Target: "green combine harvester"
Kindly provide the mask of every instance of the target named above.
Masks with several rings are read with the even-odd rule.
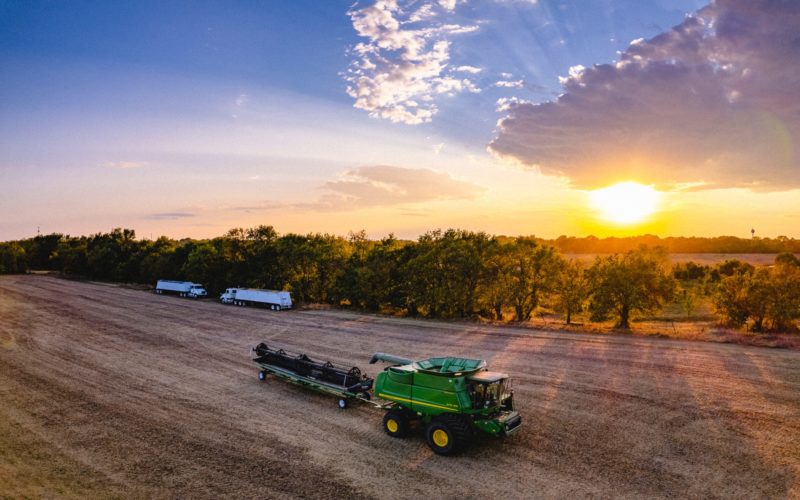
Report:
[[[281,349],[273,349],[262,343],[253,349],[257,356],[254,360],[261,368],[258,379],[265,380],[268,373],[293,383],[322,392],[339,396],[339,408],[348,408],[350,400],[362,400],[386,411],[383,421],[384,431],[392,437],[401,438],[407,436],[414,423],[422,423],[428,445],[438,454],[451,455],[463,450],[471,441],[475,430],[495,436],[507,436],[519,430],[522,422],[520,415],[513,408],[513,396],[508,375],[486,370],[486,361],[453,357],[438,357],[417,361],[382,353],[374,353],[370,365],[382,360],[391,364],[372,380],[356,367],[347,368],[327,362],[314,361],[304,354],[294,354]],[[372,402],[370,392],[374,385],[374,396],[387,402]]]
[[[384,407],[387,411],[383,419],[384,429],[389,436],[401,438],[406,436],[413,421],[418,420],[424,424],[426,440],[431,449],[438,454],[447,455],[457,453],[470,443],[473,429],[495,436],[509,435],[520,429],[522,421],[520,415],[513,408],[513,396],[508,375],[502,373],[486,371],[486,361],[453,357],[436,357],[416,362],[408,359],[377,352],[369,362],[385,361],[393,364],[375,377],[374,392],[377,397],[392,402]]]

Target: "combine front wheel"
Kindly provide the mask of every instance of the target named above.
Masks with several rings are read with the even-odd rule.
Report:
[[[468,444],[470,436],[470,427],[468,421],[457,415],[452,415],[444,414],[434,418],[426,428],[426,439],[429,446],[435,453],[442,455],[450,455],[458,453]]]

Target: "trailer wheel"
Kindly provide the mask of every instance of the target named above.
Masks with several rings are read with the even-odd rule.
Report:
[[[262,370],[258,374],[258,379],[261,381],[265,381],[267,377],[267,372]]]
[[[440,455],[452,455],[462,451],[464,447],[468,444],[470,438],[471,430],[469,423],[460,416],[452,414],[442,414],[431,421],[426,428],[426,439],[429,446],[434,452]]]
[[[389,436],[397,438],[403,438],[407,436],[409,427],[408,417],[403,412],[395,410],[387,412],[383,419],[383,426],[385,431]]]
[[[340,409],[346,409],[348,406],[348,400],[344,398],[340,398],[338,402],[338,405]]]

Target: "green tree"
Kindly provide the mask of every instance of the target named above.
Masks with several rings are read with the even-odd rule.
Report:
[[[0,274],[12,274],[25,273],[28,269],[25,249],[17,242],[13,241],[11,242],[0,243]]]
[[[554,292],[556,300],[555,305],[556,310],[564,315],[565,323],[570,325],[573,315],[582,311],[588,295],[588,282],[584,273],[583,267],[579,261],[575,260],[563,261],[560,271],[555,282]]]
[[[793,322],[800,317],[800,266],[790,263],[780,263],[769,270],[770,295],[767,304],[766,316],[769,320],[771,329],[777,331],[789,331],[797,329]]]
[[[485,259],[484,270],[478,293],[483,315],[492,319],[503,320],[504,307],[511,302],[510,289],[511,284],[510,271],[510,244],[500,244],[495,238],[488,250]]]
[[[617,328],[629,329],[631,316],[637,313],[649,314],[658,311],[665,302],[671,299],[675,288],[675,280],[667,270],[666,253],[663,249],[651,249],[644,247],[637,250],[630,251],[623,255],[615,254],[611,256],[597,258],[594,263],[587,271],[587,276],[590,286],[590,297],[589,310],[593,321],[603,321],[612,316],[617,317]]]
[[[541,245],[533,237],[518,237],[510,244],[506,261],[509,287],[509,299],[515,310],[515,320],[520,321],[527,321],[539,305],[542,298],[553,290],[561,265],[561,257],[553,247]]]
[[[738,327],[745,324],[749,316],[749,289],[750,273],[736,273],[721,279],[714,291],[712,298],[716,313],[721,317],[726,324]]]
[[[794,253],[788,252],[784,252],[777,255],[774,261],[776,265],[787,265],[791,266],[800,267],[800,260]]]

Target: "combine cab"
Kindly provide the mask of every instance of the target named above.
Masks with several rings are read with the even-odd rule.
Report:
[[[502,373],[486,371],[486,361],[452,357],[438,357],[415,362],[411,360],[377,352],[369,362],[385,361],[393,364],[376,376],[374,393],[377,397],[392,402],[384,418],[384,430],[392,437],[405,437],[413,420],[421,420],[425,427],[426,440],[435,453],[446,455],[457,453],[470,443],[472,431],[477,430],[496,436],[504,436],[516,432],[521,427],[521,417],[513,408],[513,393],[508,375]]]

